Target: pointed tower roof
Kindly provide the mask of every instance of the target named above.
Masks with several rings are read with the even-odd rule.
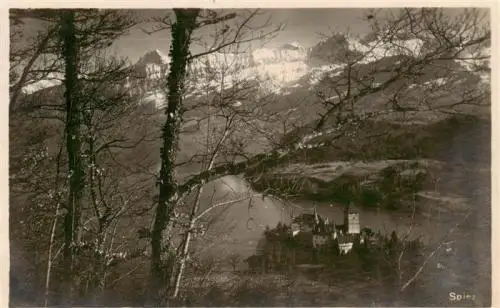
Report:
[[[317,213],[316,206],[315,204],[314,207],[314,215],[315,223],[318,224],[319,224],[320,221]]]

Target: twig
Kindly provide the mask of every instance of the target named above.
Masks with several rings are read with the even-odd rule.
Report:
[[[403,292],[420,274],[423,270],[425,266],[428,262],[435,254],[441,247],[450,242],[448,240],[448,242],[443,239],[439,245],[431,252],[414,275],[400,288],[400,292]],[[451,234],[470,216],[471,212],[470,212],[465,215],[464,219],[459,222],[451,229],[449,231],[445,237],[444,236],[445,239]]]

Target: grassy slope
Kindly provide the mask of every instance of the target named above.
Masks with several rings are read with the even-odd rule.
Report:
[[[306,148],[293,151],[281,159],[281,167],[268,173],[256,187],[278,187],[290,193],[297,193],[308,199],[343,202],[353,201],[369,206],[376,206],[379,202],[390,208],[399,208],[398,202],[416,191],[431,187],[444,166],[440,161],[446,162],[448,155],[461,155],[461,150],[450,153],[450,146],[456,135],[463,134],[467,139],[482,138],[481,134],[489,129],[489,122],[473,117],[453,117],[430,125],[414,124],[407,125],[385,122],[366,122],[351,136],[344,136],[324,146],[310,149]],[[326,135],[310,141],[310,143],[327,142],[330,136]],[[289,140],[298,140],[297,136],[288,136]],[[359,185],[362,183],[375,182],[375,185]],[[330,167],[329,162],[340,161]],[[355,162],[360,162],[355,166],[351,165]],[[291,169],[290,165],[295,166],[295,170]],[[296,190],[290,189],[294,185]]]

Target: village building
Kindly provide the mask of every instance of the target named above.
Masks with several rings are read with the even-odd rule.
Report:
[[[330,224],[328,217],[324,220],[318,215],[315,207],[314,212],[315,220],[315,224],[312,231],[313,239],[313,247],[318,248],[326,244],[329,240],[333,239],[334,235],[336,232],[335,228],[335,224]]]
[[[357,240],[364,241],[361,235],[359,213],[353,210],[351,206],[349,206],[344,210],[343,225],[336,225],[335,222],[330,222],[328,218],[324,219],[318,214],[314,206],[314,214],[303,214],[294,219],[291,229],[292,236],[296,237],[299,233],[310,232],[312,235],[312,243],[314,248],[320,248],[332,240],[336,240],[341,253],[345,254],[352,250],[354,242]]]
[[[346,254],[352,250],[354,243],[354,241],[358,238],[358,234],[340,234],[337,239],[339,250],[341,254]]]
[[[294,219],[292,225],[292,231],[307,232],[312,232],[312,231],[316,224],[316,219],[315,214],[311,214],[307,213],[299,216]]]
[[[304,213],[294,218],[288,230],[289,234],[294,237],[296,241],[302,243],[299,245],[303,248],[293,252],[290,257],[294,265],[295,260],[304,260],[309,258],[311,249],[321,249],[329,244],[337,245],[339,253],[343,255],[347,254],[353,249],[356,242],[362,244],[373,239],[373,232],[368,228],[360,229],[360,220],[359,213],[353,210],[351,206],[345,207],[343,218],[343,224],[336,224],[335,221],[330,221],[328,217],[324,218],[317,213],[315,206],[312,213]],[[266,271],[269,265],[268,255],[262,253],[263,248],[258,254],[245,260],[250,269]]]

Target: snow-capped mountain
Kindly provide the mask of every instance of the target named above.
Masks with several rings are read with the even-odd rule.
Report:
[[[62,83],[61,79],[55,78],[53,79],[46,79],[30,83],[22,88],[22,93],[26,95],[28,95],[39,91],[48,88],[54,87],[59,85]]]
[[[375,87],[382,82],[370,73],[374,62],[389,70],[405,58],[418,57],[425,52],[425,44],[420,40],[412,39],[383,42],[375,37],[360,39],[342,34],[337,34],[319,43],[312,48],[305,48],[296,42],[288,43],[276,48],[259,48],[251,52],[234,54],[228,53],[213,53],[195,59],[188,67],[189,76],[186,93],[188,97],[199,97],[221,89],[229,89],[243,81],[257,82],[259,91],[281,95],[286,95],[301,89],[317,91],[324,80],[341,78],[345,72],[347,59],[356,59],[359,71],[367,70],[371,77],[371,86]],[[170,60],[166,54],[157,49],[145,53],[133,66],[134,74],[125,80],[124,87],[130,89],[130,94],[138,96],[141,102],[154,102],[157,107],[165,105],[165,95],[160,89],[164,82],[169,70]],[[24,93],[28,94],[57,85],[60,81],[43,80],[23,88]],[[467,71],[471,71],[479,64],[463,61],[455,64],[462,67]],[[488,83],[489,74],[477,76],[484,83]],[[411,81],[407,89],[411,91],[411,85],[415,81]],[[427,79],[415,82],[426,83]],[[326,87],[332,87],[327,82]],[[490,53],[485,49],[484,54]]]
[[[282,62],[307,61],[309,54],[309,49],[305,48],[301,46],[296,42],[291,42],[293,43],[285,44],[279,48],[264,48],[256,49],[252,54],[252,61],[254,65],[273,64],[278,62]]]
[[[312,48],[310,55],[312,59],[333,63],[343,63],[348,59],[352,60],[357,59],[359,64],[366,64],[380,60],[384,58],[401,55],[411,56],[415,57],[421,53],[424,43],[421,39],[417,39],[399,40],[395,39],[385,43],[375,37],[369,39],[359,39],[350,35],[342,34],[336,34],[322,41]]]
[[[168,64],[169,62],[169,57],[159,50],[157,48],[156,50],[150,51],[145,54],[137,61],[136,66],[143,64],[155,63],[160,64]]]
[[[147,78],[148,79],[158,79],[164,76],[168,71],[169,57],[161,52],[160,50],[156,49],[157,50],[150,51],[145,54],[139,59],[135,65],[135,71],[138,76]]]
[[[307,73],[307,62],[309,50],[300,46],[296,41],[278,48],[263,48],[257,49],[250,53],[240,53],[236,54],[226,53],[213,53],[203,57],[195,59],[190,65],[189,71],[192,76],[198,78],[206,78],[215,77],[210,74],[217,72],[232,75],[233,79],[236,72],[245,78],[252,76],[257,76],[261,79],[269,79],[280,84],[296,80]],[[148,79],[157,79],[166,75],[168,71],[169,57],[158,50],[148,51],[135,65],[135,70],[138,76]],[[199,79],[196,83],[200,84]]]
[[[189,66],[188,71],[190,75],[188,87],[189,96],[196,96],[203,95],[208,90],[221,86],[221,80],[224,80],[223,88],[229,88],[243,80],[253,80],[258,82],[265,90],[278,93],[285,87],[295,82],[310,72],[310,68],[307,63],[310,49],[305,48],[293,41],[278,48],[263,48],[257,49],[252,52],[235,54],[229,53],[214,53],[195,59]],[[145,97],[145,101],[155,100],[159,97],[164,98],[164,95],[157,95],[158,82],[167,76],[170,58],[159,50],[154,50],[148,52],[138,60],[134,67],[136,75],[128,79],[126,86],[130,88],[133,93]],[[157,107],[165,102],[156,102]]]
[[[225,88],[229,87],[234,83],[243,79],[252,79],[258,81],[264,89],[276,93],[285,93],[287,87],[296,87],[298,81],[308,76],[308,83],[312,85],[318,81],[323,74],[331,69],[332,61],[318,64],[310,59],[325,59],[330,51],[328,46],[332,45],[330,40],[326,44],[322,43],[313,48],[305,48],[296,42],[287,43],[277,48],[259,48],[247,53],[232,54],[226,53],[213,53],[203,57],[195,59],[190,65],[189,70],[191,76],[190,80],[195,80],[190,88],[191,95],[198,95],[207,90],[207,86],[214,86],[224,75],[226,83]],[[134,65],[134,76],[130,76],[124,85],[135,94],[144,95],[149,92],[154,91],[159,81],[167,75],[170,61],[169,56],[157,49],[145,53]],[[47,87],[55,86],[58,82],[40,81],[34,86],[29,86],[24,89],[25,94],[29,94]],[[355,49],[363,45],[350,43]],[[337,64],[335,68],[342,68]]]

